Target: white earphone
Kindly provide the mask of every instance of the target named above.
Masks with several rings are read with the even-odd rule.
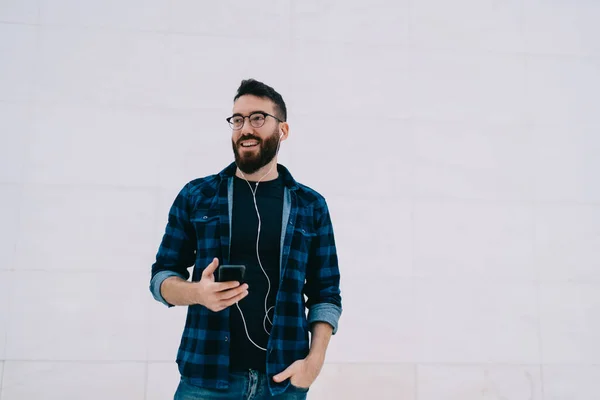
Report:
[[[258,228],[256,246],[256,253],[259,265],[267,280],[268,288],[265,298],[265,316],[263,319],[263,327],[266,333],[270,336],[270,332],[267,330],[266,323],[267,319],[273,327],[273,323],[267,313],[276,306],[267,307],[267,302],[271,287],[271,283],[267,274],[262,265],[259,253],[259,245],[261,226],[261,219],[256,200],[256,192],[262,179],[270,173],[275,165],[274,163],[267,173],[256,183],[256,187],[252,189],[252,186],[241,171],[240,172],[248,184],[253,195],[254,206],[258,217]],[[236,305],[242,318],[247,337],[252,344],[260,350],[266,351],[268,350],[255,343],[250,337],[244,315],[238,303]],[[277,153],[281,144],[279,139],[277,148]],[[283,135],[283,131],[281,131],[279,138],[280,139]]]

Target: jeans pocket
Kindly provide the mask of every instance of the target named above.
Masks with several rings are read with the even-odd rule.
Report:
[[[310,388],[304,388],[293,385],[290,381],[289,389],[291,389],[291,391],[299,392],[303,393],[307,393],[308,392]]]

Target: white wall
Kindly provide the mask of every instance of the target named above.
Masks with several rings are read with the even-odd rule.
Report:
[[[321,376],[310,391],[312,399],[495,400],[587,400],[600,398],[600,161],[599,110],[600,95],[600,3],[594,0],[412,0],[340,1],[263,0],[254,2],[179,0],[0,0],[0,399],[108,399],[155,400],[171,398],[179,377],[174,363],[186,309],[168,309],[153,300],[148,290],[150,270],[174,195],[189,179],[217,172],[232,159],[227,122],[234,93],[242,78],[255,77],[277,88],[288,102],[291,133],[280,158],[300,181],[325,194],[331,208],[341,264],[344,312]]]

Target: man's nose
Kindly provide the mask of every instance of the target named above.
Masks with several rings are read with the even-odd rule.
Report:
[[[251,134],[254,132],[253,128],[250,123],[250,118],[251,117],[248,116],[244,117],[243,124],[241,128],[241,135],[246,135]]]

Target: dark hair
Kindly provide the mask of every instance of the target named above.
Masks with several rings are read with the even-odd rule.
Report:
[[[285,103],[281,95],[271,87],[261,82],[254,79],[247,79],[242,81],[234,98],[234,102],[240,97],[244,95],[251,95],[262,98],[268,98],[274,103],[276,116],[285,122],[287,118],[287,111]]]

